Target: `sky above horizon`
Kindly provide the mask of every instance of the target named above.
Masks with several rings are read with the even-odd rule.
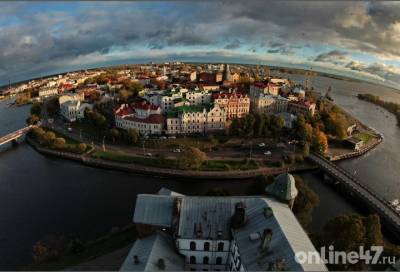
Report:
[[[203,62],[228,62],[251,63],[312,69],[372,80],[398,88],[400,81],[400,2],[290,1],[172,1],[158,2],[154,1],[124,2],[0,2],[0,85],[36,77],[79,69],[127,63],[158,62],[177,60]]]

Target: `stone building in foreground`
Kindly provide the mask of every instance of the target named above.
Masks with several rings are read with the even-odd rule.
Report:
[[[199,196],[186,196],[162,188],[157,195],[145,194],[138,195],[133,220],[137,227],[138,237],[121,268],[124,271],[155,271],[159,270],[176,271],[184,270],[189,271],[251,271],[280,270],[303,271],[328,271],[320,258],[315,258],[309,263],[298,263],[295,258],[295,253],[300,251],[309,252],[319,257],[309,238],[293,214],[287,204],[274,199],[260,196],[211,197]]]

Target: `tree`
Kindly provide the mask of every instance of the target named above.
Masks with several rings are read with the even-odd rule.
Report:
[[[57,137],[59,138],[55,138],[53,142],[53,147],[56,149],[63,149],[65,147],[65,143],[66,143],[65,139],[61,137]]]
[[[51,145],[55,139],[56,137],[55,133],[51,131],[48,131],[46,132],[40,136],[40,140],[39,138],[40,144],[47,146],[47,145]]]
[[[32,128],[30,132],[29,131],[30,135],[31,135],[37,140],[41,139],[42,135],[46,133],[45,132],[41,127],[36,127]]]
[[[137,144],[139,139],[139,131],[137,129],[133,128],[129,129],[128,130],[128,139],[129,143],[133,144]]]
[[[59,112],[60,108],[58,99],[55,97],[53,97],[47,102],[46,107],[48,115],[52,117],[56,115]]]
[[[130,96],[128,91],[126,90],[121,90],[118,95],[119,97],[120,102],[123,103],[127,103],[128,101],[129,96]]]
[[[118,129],[114,128],[113,128],[109,130],[108,134],[108,138],[110,139],[114,142],[119,138],[120,134]]]
[[[328,143],[327,136],[323,132],[316,128],[313,131],[313,135],[311,144],[311,148],[315,151],[317,152],[324,153],[327,151],[328,147]]]
[[[312,219],[312,213],[315,207],[319,205],[319,196],[305,183],[301,177],[295,175],[296,187],[298,191],[298,194],[294,202],[293,211],[299,221],[304,228],[311,223]]]
[[[33,114],[29,116],[26,121],[28,125],[37,125],[40,120],[39,116],[38,116],[34,114]]]
[[[308,142],[304,142],[306,143],[303,143],[302,148],[303,157],[308,157],[310,152],[310,144]]]
[[[199,149],[194,147],[188,147],[182,152],[178,158],[178,167],[182,169],[198,169],[202,164],[206,158],[206,154]]]
[[[80,143],[77,147],[77,151],[80,153],[82,153],[86,151],[87,147],[88,146],[84,143]]]
[[[34,102],[30,110],[31,115],[34,115],[39,116],[41,112],[41,103],[37,102]]]

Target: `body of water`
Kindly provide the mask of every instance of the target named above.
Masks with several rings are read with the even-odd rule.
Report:
[[[0,153],[0,269],[15,269],[30,262],[32,245],[47,234],[74,236],[83,239],[92,239],[109,232],[114,226],[122,226],[131,223],[136,195],[140,193],[156,193],[162,186],[186,194],[203,194],[211,188],[219,187],[227,189],[234,195],[245,194],[249,183],[245,181],[200,181],[164,179],[88,167],[72,162],[43,156],[35,152],[27,145],[23,143],[16,147],[3,147]],[[393,101],[400,101],[400,95],[385,88],[363,83],[355,83],[327,78],[314,79],[314,87],[326,89],[330,84],[333,89],[332,95],[337,103],[365,123],[377,129],[385,135],[385,141],[377,149],[363,157],[341,163],[342,166],[356,173],[363,181],[388,199],[400,196],[400,189],[398,177],[400,173],[399,162],[400,131],[393,116],[363,101],[359,101],[355,96],[359,91],[375,93],[387,97]],[[310,229],[314,231],[319,230],[327,220],[340,213],[354,211],[354,208],[335,191],[321,182],[316,175],[307,172],[303,177],[321,197],[320,207],[316,208]],[[7,102],[3,101],[0,104],[0,136],[26,125],[25,120],[29,111],[29,106],[10,109],[5,107]]]

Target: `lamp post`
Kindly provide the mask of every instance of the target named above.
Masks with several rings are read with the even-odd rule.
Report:
[[[106,150],[105,147],[105,137],[107,136],[103,136],[102,144],[103,152],[107,151]]]

